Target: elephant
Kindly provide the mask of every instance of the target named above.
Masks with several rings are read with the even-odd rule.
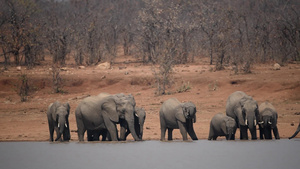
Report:
[[[66,141],[70,140],[70,133],[68,117],[69,118],[70,107],[69,103],[61,104],[61,103],[57,101],[49,105],[47,112],[48,124],[49,125],[50,139],[49,141],[53,142],[53,134],[55,129],[57,136],[58,137],[54,140],[56,141],[60,140],[61,141]],[[63,140],[61,139],[61,135],[63,135]]]
[[[236,122],[233,118],[225,115],[221,113],[217,113],[211,120],[210,125],[209,135],[208,140],[216,140],[218,136],[225,136],[226,138],[226,140],[234,140],[234,138],[233,136],[236,131],[237,127]]]
[[[290,137],[288,138],[290,139],[294,138],[300,131],[300,121],[298,126],[297,129],[294,134]]]
[[[271,129],[273,132],[275,139],[280,139],[279,133],[278,131],[277,124],[278,114],[276,110],[272,104],[268,102],[265,102],[259,105],[259,120],[258,124],[259,124],[260,135],[260,139],[272,139]]]
[[[138,136],[141,140],[143,136],[143,128],[146,116],[146,113],[144,109],[139,107],[136,107],[135,112],[135,130],[138,135]],[[124,135],[125,130],[121,130],[120,135],[120,140],[126,140],[127,137],[130,133],[130,131],[127,127],[126,132]]]
[[[259,114],[258,105],[256,101],[250,96],[241,91],[237,91],[228,96],[226,107],[226,115],[235,119],[238,128],[240,128],[240,139],[243,140],[248,140],[248,134],[247,129],[249,129],[251,134],[251,139],[256,141],[257,137],[256,130],[257,121]]]
[[[127,125],[134,139],[137,141],[141,140],[137,135],[134,128],[134,121],[135,101],[133,95],[127,95],[121,94],[125,97],[119,97],[120,93],[115,95],[110,95],[105,97],[93,96],[84,99],[77,107],[75,111],[75,115],[77,124],[79,141],[84,141],[84,134],[86,130],[95,131],[100,131],[104,129],[107,129],[112,141],[119,141],[116,124],[120,124],[122,129]]]
[[[161,133],[161,140],[164,141],[165,139],[165,133],[168,128],[168,140],[172,140],[172,135],[173,129],[180,129],[180,132],[183,138],[183,140],[187,140],[187,133],[189,134],[193,141],[194,140],[198,140],[198,139],[193,128],[193,123],[197,122],[196,121],[196,106],[191,102],[181,103],[175,98],[170,98],[164,102],[160,109],[159,115],[160,119]]]
[[[144,109],[142,108],[136,107],[135,110],[134,118],[135,120],[135,130],[139,138],[142,139],[143,133],[143,128],[145,120],[146,114]],[[101,129],[103,130],[87,130],[88,140],[89,141],[100,141],[99,137],[102,136],[101,142],[102,141],[111,141],[110,135],[108,134],[106,129]],[[128,135],[131,133],[129,129],[127,127],[126,130],[121,130],[120,137],[120,141],[125,141]]]

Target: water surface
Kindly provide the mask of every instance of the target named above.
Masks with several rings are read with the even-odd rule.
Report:
[[[74,142],[64,143],[34,142],[0,142],[0,168],[7,169],[54,169],[52,168],[75,169],[93,168],[110,169],[165,169],[169,168],[176,169],[186,169],[190,168],[205,169],[235,169],[239,168],[248,169],[296,169],[300,168],[300,139],[289,140],[283,139],[282,140],[264,141],[211,141],[203,140],[188,142],[177,141],[169,142],[153,141],[131,142],[121,142],[109,143],[111,142],[83,143]]]

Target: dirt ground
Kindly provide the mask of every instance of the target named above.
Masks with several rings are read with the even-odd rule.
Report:
[[[294,133],[298,125],[300,117],[300,64],[289,64],[283,67],[279,70],[273,70],[273,63],[261,65],[254,65],[252,74],[241,74],[235,75],[229,67],[222,71],[213,71],[213,67],[204,59],[195,64],[181,65],[175,66],[172,74],[173,80],[172,87],[167,89],[168,95],[156,96],[156,86],[154,81],[153,68],[151,65],[144,65],[140,63],[132,63],[132,58],[122,57],[114,64],[108,69],[93,66],[80,69],[72,64],[69,64],[60,74],[64,82],[63,93],[56,94],[52,93],[52,76],[50,72],[51,65],[47,61],[41,65],[29,70],[24,67],[20,71],[15,67],[8,67],[8,70],[1,69],[0,78],[0,141],[48,141],[49,135],[46,113],[48,105],[57,100],[61,102],[69,102],[71,109],[70,117],[69,117],[71,132],[71,141],[78,141],[76,124],[74,112],[81,100],[90,95],[96,95],[102,92],[114,94],[118,93],[133,94],[136,100],[137,106],[142,107],[146,110],[146,119],[144,129],[144,140],[160,140],[159,110],[162,103],[166,100],[173,97],[177,98],[180,102],[192,101],[197,107],[197,121],[194,125],[195,131],[199,139],[207,139],[209,130],[209,123],[212,116],[219,112],[225,113],[225,109],[227,97],[234,91],[243,91],[254,98],[260,104],[265,101],[271,102],[277,109],[279,116],[278,123],[279,133],[281,138],[287,138]],[[19,80],[20,73],[26,73],[29,80],[30,91],[28,101],[22,102],[16,92]],[[177,90],[186,83],[192,88],[186,92],[178,93]],[[182,139],[179,130],[174,130],[174,139]],[[132,140],[131,136],[127,139]],[[300,138],[300,134],[296,137]]]

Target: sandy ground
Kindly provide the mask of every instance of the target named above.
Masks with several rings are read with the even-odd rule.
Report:
[[[213,66],[211,66],[205,61],[193,64],[175,66],[172,74],[173,80],[172,87],[167,89],[168,95],[158,96],[155,93],[156,87],[153,74],[153,67],[149,65],[144,65],[140,63],[132,63],[128,64],[129,58],[123,58],[118,63],[113,65],[108,69],[100,69],[96,66],[88,67],[80,69],[76,66],[69,64],[64,71],[61,71],[61,76],[64,82],[63,90],[67,93],[61,94],[56,94],[52,93],[51,83],[50,64],[45,63],[27,71],[24,66],[20,72],[14,67],[8,67],[8,71],[2,71],[0,77],[0,141],[48,141],[49,135],[46,113],[48,105],[57,100],[61,102],[69,102],[71,109],[70,117],[69,117],[71,132],[71,141],[78,141],[76,124],[74,112],[81,100],[90,95],[96,95],[102,92],[107,92],[113,94],[118,93],[133,94],[136,100],[137,106],[142,107],[147,111],[146,120],[144,128],[144,140],[160,140],[159,110],[162,103],[166,100],[173,97],[177,98],[180,102],[192,101],[197,107],[197,121],[194,125],[195,131],[199,139],[207,139],[209,130],[209,123],[212,116],[219,112],[225,113],[225,108],[227,97],[233,92],[238,90],[243,91],[254,98],[259,104],[267,100],[275,106],[279,114],[278,124],[279,132],[281,138],[287,138],[293,134],[298,125],[300,117],[300,64],[289,64],[283,67],[279,70],[273,70],[273,63],[261,65],[254,65],[252,74],[242,74],[234,75],[229,67],[222,71],[213,71]],[[21,72],[27,74],[29,80],[30,90],[30,95],[27,102],[21,102],[19,97],[16,92],[19,80],[19,76]],[[191,88],[188,92],[178,93],[177,90],[185,84],[189,84]],[[174,139],[182,139],[179,130],[174,130]],[[300,138],[300,134],[296,137]]]

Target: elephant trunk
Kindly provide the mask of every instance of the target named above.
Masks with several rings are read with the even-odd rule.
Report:
[[[135,141],[139,141],[141,140],[137,135],[136,130],[135,132],[135,127],[134,122],[135,122],[134,118],[134,114],[132,110],[132,113],[128,113],[128,111],[125,115],[125,119],[127,122],[129,131],[130,131]]]
[[[66,121],[65,117],[61,116],[58,118],[58,129],[59,133],[57,134],[58,138],[57,136],[56,141],[60,139],[62,134],[63,134],[63,133],[65,129],[65,127],[68,127],[66,123]]]
[[[295,133],[290,137],[288,138],[290,139],[294,138],[300,131],[300,122],[298,126],[298,127]]]
[[[253,140],[257,139],[256,130],[256,121],[255,117],[249,116],[248,116],[246,120],[247,122],[248,127],[250,131],[252,138],[251,136],[252,140]]]
[[[228,136],[227,140],[232,140],[232,138],[233,134],[231,133],[229,133]]]
[[[144,124],[142,123],[140,123],[140,129],[139,136],[141,140],[143,136],[143,128]]]

